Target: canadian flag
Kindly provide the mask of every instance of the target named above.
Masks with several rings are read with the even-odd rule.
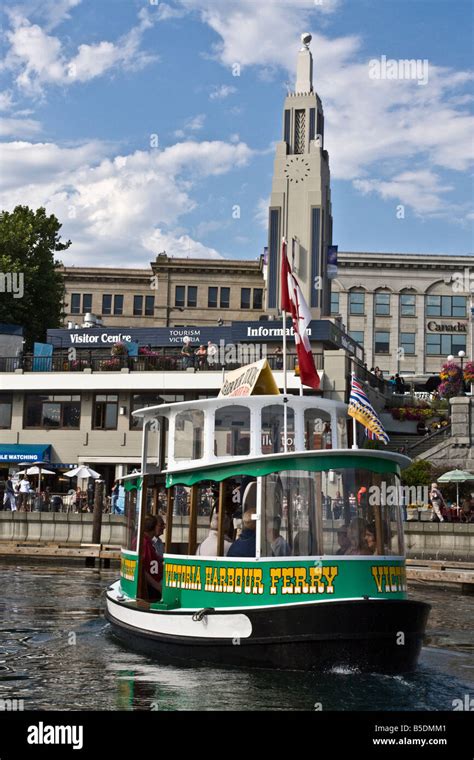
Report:
[[[292,318],[301,384],[317,390],[320,386],[320,380],[315,366],[307,331],[309,325],[311,321],[311,313],[304,298],[297,280],[293,274],[288,260],[286,239],[283,239],[282,246],[281,271],[281,311],[289,312]]]

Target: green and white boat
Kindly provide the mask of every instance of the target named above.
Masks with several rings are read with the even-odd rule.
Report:
[[[407,457],[387,451],[349,448],[347,405],[315,396],[279,396],[265,394],[242,397],[224,397],[144,408],[134,413],[144,422],[141,476],[134,476],[139,491],[127,502],[127,544],[122,551],[120,579],[108,588],[106,614],[115,635],[125,644],[161,659],[178,658],[222,665],[303,670],[322,670],[343,666],[384,673],[410,672],[417,664],[430,606],[407,598],[403,527],[399,499],[400,470],[411,462]],[[147,513],[157,510],[157,498],[150,507],[151,488],[162,490],[166,535],[161,573],[161,599],[154,599],[147,581],[144,528]],[[239,497],[250,541],[237,543],[235,526],[239,525]],[[199,546],[208,534],[212,510],[216,515],[209,541]],[[247,546],[253,546],[253,556],[241,556]],[[206,545],[214,545],[212,556],[203,552]]]

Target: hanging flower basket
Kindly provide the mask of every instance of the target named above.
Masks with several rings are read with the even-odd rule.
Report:
[[[128,356],[128,351],[126,345],[122,342],[118,342],[113,345],[111,349],[111,355],[115,357],[122,356]]]
[[[470,362],[467,362],[464,368],[464,381],[467,383],[474,383],[474,362],[472,361],[468,361]]]

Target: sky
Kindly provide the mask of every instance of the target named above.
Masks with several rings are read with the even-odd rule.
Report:
[[[11,211],[16,205],[43,206],[61,220],[63,238],[73,242],[61,258],[67,266],[145,267],[163,250],[171,256],[257,259],[266,245],[268,208],[276,143],[282,139],[282,107],[287,91],[293,89],[301,32],[313,34],[314,85],[323,102],[325,117],[325,146],[329,152],[334,223],[333,242],[343,251],[472,254],[473,76],[472,65],[473,5],[470,0],[133,0],[20,0],[2,3],[0,49],[0,208]],[[401,68],[396,79],[381,77],[383,60],[417,59],[419,78],[404,78]]]

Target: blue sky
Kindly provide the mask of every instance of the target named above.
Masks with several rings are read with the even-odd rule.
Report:
[[[341,250],[472,253],[472,30],[472,3],[468,0],[263,0],[89,0],[20,0],[3,5],[0,62],[1,153],[0,204],[9,210],[19,203],[45,207],[63,222],[63,233],[74,242],[63,258],[66,264],[143,267],[162,249],[175,256],[257,258],[266,243],[266,210],[270,193],[275,143],[281,139],[281,112],[287,88],[292,87],[301,31],[313,32],[312,50],[315,60],[315,87],[322,99],[326,118],[325,140],[330,156],[335,241]],[[428,60],[428,83],[420,86],[415,80],[373,81],[368,74],[368,61],[382,58]]]

